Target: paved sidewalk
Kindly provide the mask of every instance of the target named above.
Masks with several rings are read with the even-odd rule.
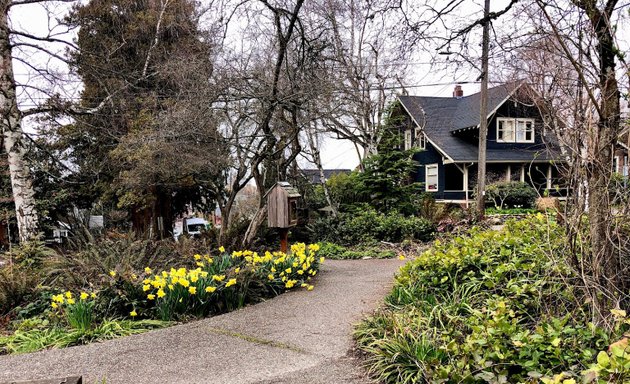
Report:
[[[392,284],[394,272],[404,263],[398,260],[365,260],[339,261],[327,260],[311,292],[300,290],[287,293],[271,300],[224,315],[120,339],[59,350],[50,350],[26,355],[0,356],[0,381],[33,379],[83,375],[85,383],[156,383],[264,383],[361,384],[370,383],[354,358],[350,354],[352,325],[360,319],[362,314],[377,307]]]

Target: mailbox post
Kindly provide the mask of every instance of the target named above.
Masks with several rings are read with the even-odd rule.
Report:
[[[287,182],[277,182],[266,195],[268,210],[268,226],[271,228],[278,228],[280,233],[281,251],[286,253],[288,250],[288,236],[289,228],[297,224],[297,214],[298,200],[301,196],[297,189]]]

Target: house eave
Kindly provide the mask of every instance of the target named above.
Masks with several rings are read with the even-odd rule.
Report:
[[[426,140],[438,150],[443,156],[444,157],[448,159],[448,161],[453,161],[453,159],[439,146],[430,138],[426,131],[424,131],[424,127],[419,124],[414,117],[412,113],[411,113],[400,99],[398,99],[399,103],[400,103],[407,114],[412,120],[417,127],[423,130]]]

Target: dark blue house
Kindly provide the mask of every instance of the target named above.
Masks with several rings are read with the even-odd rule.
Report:
[[[480,93],[464,96],[460,85],[456,86],[452,97],[433,97],[399,96],[400,108],[396,113],[402,117],[401,131],[406,149],[414,147],[422,149],[414,158],[421,164],[415,178],[425,184],[425,191],[433,194],[437,201],[463,203],[471,200],[477,177]],[[489,88],[487,151],[487,179],[488,183],[500,181],[519,181],[529,183],[542,194],[546,192],[552,195],[562,194],[558,167],[563,161],[556,138],[545,127],[541,113],[529,95],[527,85],[522,82],[515,82]]]

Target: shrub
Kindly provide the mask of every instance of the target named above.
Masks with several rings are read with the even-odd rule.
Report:
[[[435,227],[426,219],[414,216],[406,217],[394,211],[387,214],[379,213],[372,209],[365,208],[352,213],[339,214],[337,218],[331,217],[325,217],[313,222],[312,227],[313,237],[317,237],[320,241],[326,241],[346,245],[367,244],[380,241],[399,242],[408,239],[423,241],[427,241],[433,238]]]
[[[510,208],[530,208],[534,207],[538,195],[534,188],[525,183],[519,182],[500,182],[491,184],[486,187],[486,201],[492,202],[497,209]]]
[[[546,222],[546,217],[540,214],[518,222],[510,221],[502,231],[473,229],[468,236],[457,237],[444,243],[436,241],[433,247],[402,268],[392,291],[386,300],[387,307],[359,325],[354,334],[360,348],[368,354],[370,372],[387,383],[440,382],[492,383],[509,382],[535,383],[539,377],[552,377],[555,373],[564,371],[576,377],[609,342],[608,333],[591,325],[585,325],[583,319],[588,316],[582,307],[585,297],[577,287],[580,279],[566,266],[563,230],[554,224]]]
[[[368,258],[381,259],[394,258],[397,254],[395,251],[371,246],[361,246],[352,248],[352,249],[329,242],[319,243],[320,248],[319,255],[328,259],[359,259]]]
[[[0,315],[6,314],[13,310],[20,305],[25,303],[29,299],[37,292],[37,286],[39,282],[38,276],[28,268],[16,266],[13,267],[7,266],[0,269]]]

